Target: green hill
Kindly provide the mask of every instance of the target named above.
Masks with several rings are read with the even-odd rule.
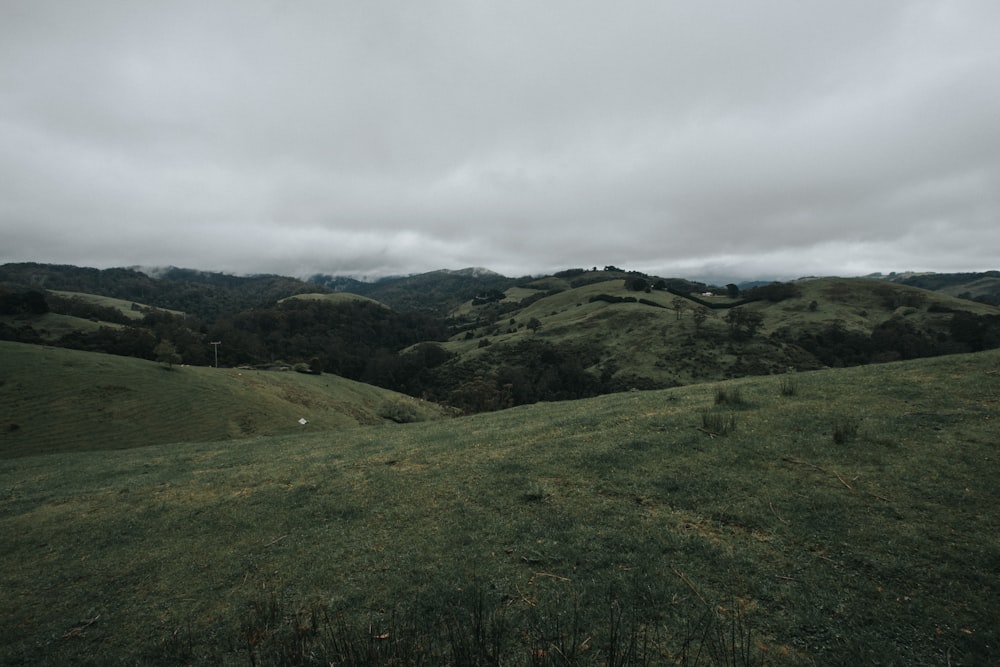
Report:
[[[163,310],[177,316],[184,316],[182,312],[176,310],[158,309],[148,305],[117,298],[86,293],[61,290],[50,290],[49,293],[67,299],[76,300],[106,308],[114,309],[131,320],[141,320],[147,313],[159,310]]]
[[[1000,306],[1000,271],[987,271],[986,272],[941,274],[937,273],[917,274],[891,274],[885,278],[889,280],[930,290],[940,291],[950,295]]]
[[[339,430],[311,429],[267,438],[0,459],[0,564],[5,602],[0,611],[0,663],[7,665],[122,664],[503,664],[508,665],[815,664],[986,665],[1000,659],[1000,529],[996,422],[1000,412],[1000,351],[765,377],[530,406],[451,420]],[[186,374],[144,365],[141,371],[167,383]],[[205,369],[202,383],[213,373],[229,386],[241,386],[237,375]],[[74,355],[58,358],[67,371],[90,361]],[[4,402],[18,394],[5,371]],[[184,421],[193,398],[176,415]]]
[[[746,376],[780,373],[792,368],[802,370],[976,350],[992,344],[963,339],[955,327],[956,312],[971,319],[971,330],[988,327],[993,338],[1000,329],[1000,308],[911,287],[866,279],[809,279],[789,284],[780,299],[757,298],[752,291],[744,296],[759,299],[740,306],[740,310],[759,316],[760,325],[753,335],[737,335],[727,317],[740,300],[658,289],[646,292],[629,289],[629,280],[618,278],[574,287],[543,281],[534,294],[525,296],[523,288],[507,291],[513,298],[477,306],[468,303],[454,313],[460,331],[443,346],[456,356],[435,371],[442,385],[460,386],[465,395],[485,395],[496,404],[508,399],[515,404],[564,397],[570,398],[631,389],[660,388]],[[702,322],[693,316],[701,311]]]
[[[990,276],[923,276],[937,292],[884,279],[818,278],[755,286],[740,293],[734,284],[722,289],[680,279],[663,279],[610,267],[599,270],[569,269],[550,276],[512,279],[476,270],[436,272],[363,284],[372,295],[324,291],[324,287],[269,275],[247,278],[173,269],[156,278],[126,270],[102,271],[35,265],[0,266],[0,276],[16,278],[21,286],[0,295],[0,338],[155,359],[158,345],[169,341],[185,364],[207,366],[217,364],[259,366],[282,360],[475,412],[545,401],[575,399],[634,389],[655,389],[748,376],[866,364],[983,350],[1000,346],[1000,307],[947,295],[946,291]],[[158,299],[150,304],[189,303],[212,318],[154,312],[137,321],[131,301],[91,295],[86,302],[30,287],[64,285],[75,280],[107,294],[149,293]],[[345,287],[331,278],[329,286]]]
[[[0,341],[0,458],[64,452],[119,449],[173,442],[201,442],[321,430],[325,432],[364,425],[385,423],[388,418],[430,419],[444,416],[439,406],[332,375],[313,376],[298,373],[174,366],[171,370],[158,363],[131,358]]]

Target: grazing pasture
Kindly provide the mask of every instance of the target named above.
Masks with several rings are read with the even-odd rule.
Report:
[[[449,420],[322,429],[204,442],[167,442],[117,451],[70,451],[0,460],[0,568],[5,603],[0,609],[0,663],[7,665],[124,664],[595,664],[817,664],[984,665],[1000,660],[1000,497],[997,426],[1000,415],[1000,353],[994,351],[880,365],[762,377],[537,405]],[[152,363],[147,371],[164,380],[192,370],[164,371]],[[192,402],[174,406],[178,423],[191,419]]]
[[[0,341],[0,458],[67,452],[119,449],[173,442],[203,442],[316,430],[329,430],[385,422],[386,407],[404,405],[413,420],[440,418],[446,414],[439,406],[334,375],[307,375],[299,373],[178,366],[169,367],[156,362],[125,357]]]

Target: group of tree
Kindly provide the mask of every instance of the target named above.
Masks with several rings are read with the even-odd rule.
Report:
[[[979,315],[963,311],[955,311],[946,330],[930,330],[921,328],[904,317],[893,317],[875,326],[871,332],[848,329],[843,321],[833,321],[814,333],[789,334],[786,330],[777,332],[777,337],[797,345],[816,357],[823,364],[832,367],[850,366],[985,350],[1000,347],[1000,315]]]
[[[37,290],[20,291],[0,290],[0,315],[8,316],[37,315],[49,312],[50,308],[45,294]]]
[[[223,315],[231,315],[253,308],[265,307],[284,297],[310,292],[329,292],[327,288],[288,277],[272,275],[241,276],[174,268],[163,269],[153,276],[140,270],[122,268],[104,269],[32,263],[15,263],[0,266],[0,283],[37,291],[62,290],[82,292],[140,303],[154,304],[159,308],[180,311],[210,322]]]
[[[741,307],[729,309],[724,319],[733,338],[742,339],[753,337],[760,329],[764,323],[764,319],[762,314],[756,311],[752,311]]]

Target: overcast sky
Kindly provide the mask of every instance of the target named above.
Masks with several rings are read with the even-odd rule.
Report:
[[[616,0],[180,1],[0,0],[0,262],[35,261],[96,266],[174,266],[241,273],[380,275],[480,266],[513,276],[611,264],[663,276],[740,278],[1000,269],[1000,1]]]

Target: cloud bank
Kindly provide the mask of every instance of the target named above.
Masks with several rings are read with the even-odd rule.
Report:
[[[267,1],[142,3],[13,1],[0,9],[0,261],[43,261],[98,266],[168,265],[247,273],[381,275],[480,265],[511,276],[606,263],[663,275],[753,278],[907,270],[958,271],[997,268],[1000,226],[1000,5],[987,0],[796,3],[787,1],[629,2],[273,2]]]

